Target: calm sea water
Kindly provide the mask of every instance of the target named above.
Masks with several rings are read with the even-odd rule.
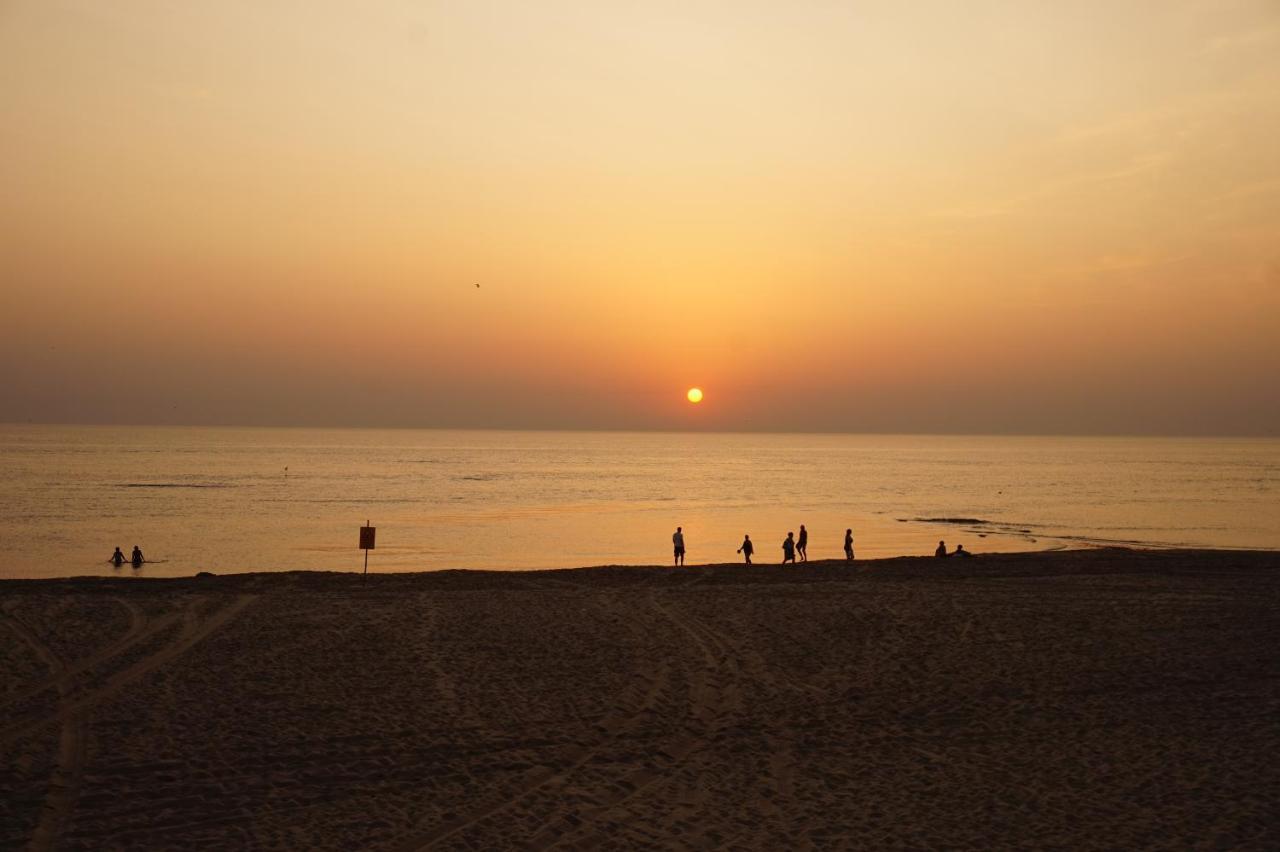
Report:
[[[367,519],[379,529],[370,571],[456,568],[524,568],[667,563],[673,529],[683,525],[691,563],[734,561],[744,533],[752,534],[759,562],[777,561],[786,531],[809,527],[811,558],[841,557],[844,529],[853,527],[859,557],[931,553],[940,538],[973,551],[1024,550],[1118,542],[1157,546],[1280,548],[1280,440],[503,432],[0,426],[0,577],[44,577],[135,572],[106,564],[113,547],[141,546],[150,561],[142,575],[294,569],[359,570],[358,529]]]

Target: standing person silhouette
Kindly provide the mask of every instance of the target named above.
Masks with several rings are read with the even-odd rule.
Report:
[[[131,556],[131,561],[132,567],[137,568],[141,567],[145,560],[142,552],[139,547],[135,544]]]
[[[847,561],[854,561],[853,535],[850,527],[846,532],[844,543],[844,550]]]
[[[796,547],[794,537],[794,532],[788,532],[787,537],[782,544],[782,548],[784,553],[783,564],[790,562],[794,564],[796,560],[795,553]]]
[[[684,564],[685,550],[684,538],[682,532],[682,527],[678,527],[672,537],[674,556],[674,565],[681,566]]]
[[[745,563],[749,565],[752,564],[751,558],[754,550],[754,546],[750,540],[749,535],[744,534],[744,540],[737,552],[743,554],[745,558]]]
[[[807,550],[808,534],[805,525],[801,524],[797,545],[797,551],[799,555],[800,561],[807,561]]]
[[[109,560],[117,568],[122,566],[125,560],[124,555],[119,547],[117,546]]]

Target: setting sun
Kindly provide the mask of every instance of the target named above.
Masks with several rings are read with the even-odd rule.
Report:
[[[699,388],[695,387],[688,390],[687,395],[687,399],[692,403],[700,403],[703,398],[703,391]]]

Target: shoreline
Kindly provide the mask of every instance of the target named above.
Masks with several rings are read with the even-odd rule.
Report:
[[[1235,555],[1273,555],[1280,559],[1280,550],[1261,548],[1193,548],[1166,546],[1101,545],[1076,547],[1068,546],[1022,551],[975,552],[969,557],[910,555],[847,560],[838,558],[810,560],[796,563],[764,562],[757,560],[749,565],[742,562],[706,562],[676,566],[656,563],[642,564],[611,563],[572,567],[532,568],[480,568],[452,567],[416,570],[370,571],[366,574],[359,570],[311,569],[257,570],[226,572],[203,571],[181,576],[148,576],[145,571],[123,566],[116,575],[86,574],[57,577],[26,577],[0,578],[0,589],[13,584],[51,584],[88,582],[131,583],[142,581],[171,582],[225,580],[233,578],[314,577],[422,578],[447,574],[496,575],[513,577],[598,571],[673,572],[718,571],[774,569],[785,572],[814,568],[839,569],[856,574],[867,573],[874,567],[963,568],[1041,560],[1049,557],[1082,554],[1151,555],[1158,554],[1176,558],[1205,557],[1214,558]],[[945,576],[964,576],[958,569]],[[925,571],[918,576],[933,576],[933,572]]]
[[[1280,547],[1275,483],[1267,474],[1280,458],[1280,443],[1255,448],[1217,441],[1171,446],[1046,438],[1040,442],[971,437],[761,435],[756,439],[695,434],[676,440],[638,434],[587,439],[562,434],[470,432],[379,436],[360,430],[324,435],[300,432],[290,439],[214,429],[204,439],[134,428],[99,440],[51,427],[11,439],[1,454],[17,472],[0,489],[22,512],[0,520],[0,576],[25,579],[115,573],[105,560],[115,546],[139,546],[155,563],[142,573],[171,576],[284,569],[351,571],[363,561],[356,544],[360,524],[377,527],[379,549],[370,555],[370,568],[409,571],[459,568],[536,570],[618,563],[667,563],[673,529],[684,526],[689,558],[708,563],[730,562],[748,532],[761,558],[780,556],[779,542],[803,522],[810,534],[810,556],[840,558],[845,529],[852,529],[861,558],[932,554],[939,539],[987,552],[1110,545],[1179,548]]]

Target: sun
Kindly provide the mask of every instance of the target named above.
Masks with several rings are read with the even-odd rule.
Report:
[[[696,387],[688,389],[687,398],[691,403],[700,403],[703,398],[703,393],[701,389]]]

